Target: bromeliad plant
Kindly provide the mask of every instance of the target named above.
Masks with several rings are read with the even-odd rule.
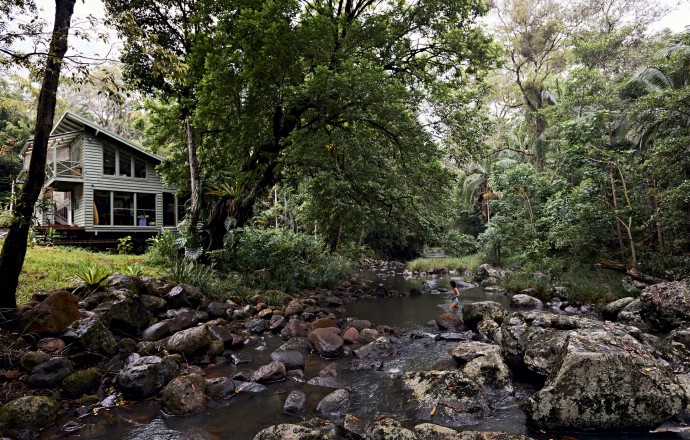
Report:
[[[75,293],[79,293],[86,296],[98,290],[105,285],[108,279],[112,274],[112,272],[110,268],[103,266],[93,265],[81,271],[76,272],[73,278],[79,285]]]

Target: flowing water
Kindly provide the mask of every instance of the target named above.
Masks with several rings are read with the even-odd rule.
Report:
[[[353,394],[350,412],[369,420],[382,416],[391,416],[412,427],[416,422],[407,420],[403,408],[403,395],[398,389],[395,376],[402,371],[424,370],[454,365],[448,351],[456,343],[433,340],[438,330],[426,324],[440,314],[449,310],[450,300],[444,290],[449,288],[449,277],[433,277],[422,280],[395,274],[384,276],[371,272],[363,272],[359,280],[373,286],[380,284],[406,294],[412,289],[423,290],[423,283],[440,289],[414,296],[410,295],[390,299],[360,301],[346,306],[347,315],[396,328],[401,336],[400,355],[392,361],[385,362],[382,371],[350,369],[351,356],[335,360],[325,360],[313,355],[305,357],[305,381],[318,375],[320,370],[330,364],[335,364],[339,372],[339,377],[347,383]],[[241,393],[229,400],[212,402],[204,413],[182,417],[166,417],[161,415],[159,402],[155,399],[130,406],[113,409],[79,420],[85,427],[70,436],[59,426],[46,430],[41,438],[58,438],[151,440],[250,439],[261,429],[280,423],[298,423],[303,419],[282,413],[282,406],[288,393],[295,389],[301,389],[307,396],[306,415],[316,415],[316,406],[321,398],[333,390],[291,380],[269,385],[267,390],[259,393]],[[589,435],[578,433],[563,435],[549,435],[529,429],[525,423],[525,417],[515,401],[505,402],[492,416],[485,419],[478,425],[466,428],[474,430],[497,430],[514,433],[526,434],[538,439],[603,439],[608,440],[629,439],[677,439],[682,437],[673,434],[625,435]],[[269,337],[254,346],[237,351],[237,355],[243,358],[251,359],[253,363],[236,366],[228,364],[207,369],[207,377],[230,376],[243,369],[253,369],[270,362],[270,353],[283,342],[279,337]],[[487,294],[478,288],[461,289],[461,303],[489,300],[497,301],[509,308],[509,300],[505,296]],[[518,399],[536,391],[526,384],[515,384]],[[412,332],[419,338],[413,339],[409,337]]]

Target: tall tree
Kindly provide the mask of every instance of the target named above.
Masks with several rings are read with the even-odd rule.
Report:
[[[28,235],[34,208],[45,180],[45,165],[50,133],[52,129],[55,113],[57,89],[64,57],[68,47],[68,36],[75,0],[56,0],[55,20],[38,101],[32,153],[30,164],[25,183],[14,207],[13,218],[0,255],[0,310],[8,311],[11,322],[16,308],[16,289],[26,253]]]
[[[217,169],[213,174],[241,184],[242,194],[229,195],[220,201],[208,223],[214,245],[222,244],[225,220],[229,215],[242,224],[250,219],[256,200],[285,178],[303,182],[310,192],[312,206],[320,206],[323,221],[336,207],[349,207],[350,218],[334,214],[327,227],[332,244],[352,226],[350,219],[365,227],[421,209],[424,194],[442,194],[450,179],[437,186],[446,176],[438,165],[441,151],[425,124],[443,102],[463,102],[468,87],[472,87],[493,62],[498,50],[475,22],[487,10],[483,2],[437,0],[385,2],[366,0],[296,0],[281,2],[258,0],[242,2],[241,13],[231,7],[219,16],[218,25],[204,50],[206,70],[200,90],[197,120],[210,135],[203,139],[209,166]],[[434,190],[423,192],[422,181],[434,185]]]
[[[174,102],[177,107],[179,123],[185,127],[185,142],[187,150],[191,204],[188,220],[189,232],[195,233],[200,214],[202,191],[197,149],[200,141],[194,118],[196,107],[196,91],[200,73],[194,69],[193,58],[196,42],[214,21],[212,3],[201,0],[172,1],[168,0],[109,0],[104,3],[109,16],[109,22],[125,40],[121,61],[125,64],[125,76],[143,91]]]

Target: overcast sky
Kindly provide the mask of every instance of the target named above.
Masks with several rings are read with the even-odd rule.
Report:
[[[677,32],[682,31],[686,26],[690,25],[690,0],[649,0],[653,2],[659,1],[663,4],[672,5],[678,5],[676,9],[651,27],[652,32],[668,28],[672,31]],[[115,35],[111,30],[111,40],[109,44],[94,40],[90,42],[78,41],[72,39],[71,43],[81,52],[88,55],[92,55],[96,54],[101,57],[107,54],[109,58],[116,58],[116,52],[119,44]],[[73,24],[82,21],[86,17],[91,15],[102,20],[104,17],[103,1],[99,0],[77,0],[74,13]],[[37,3],[42,10],[41,16],[46,17],[50,17],[51,22],[54,14],[54,0],[37,0]]]

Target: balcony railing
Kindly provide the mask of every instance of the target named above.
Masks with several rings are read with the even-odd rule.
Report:
[[[78,161],[57,161],[47,163],[46,168],[46,180],[54,178],[58,179],[62,178],[83,179],[83,164]]]

